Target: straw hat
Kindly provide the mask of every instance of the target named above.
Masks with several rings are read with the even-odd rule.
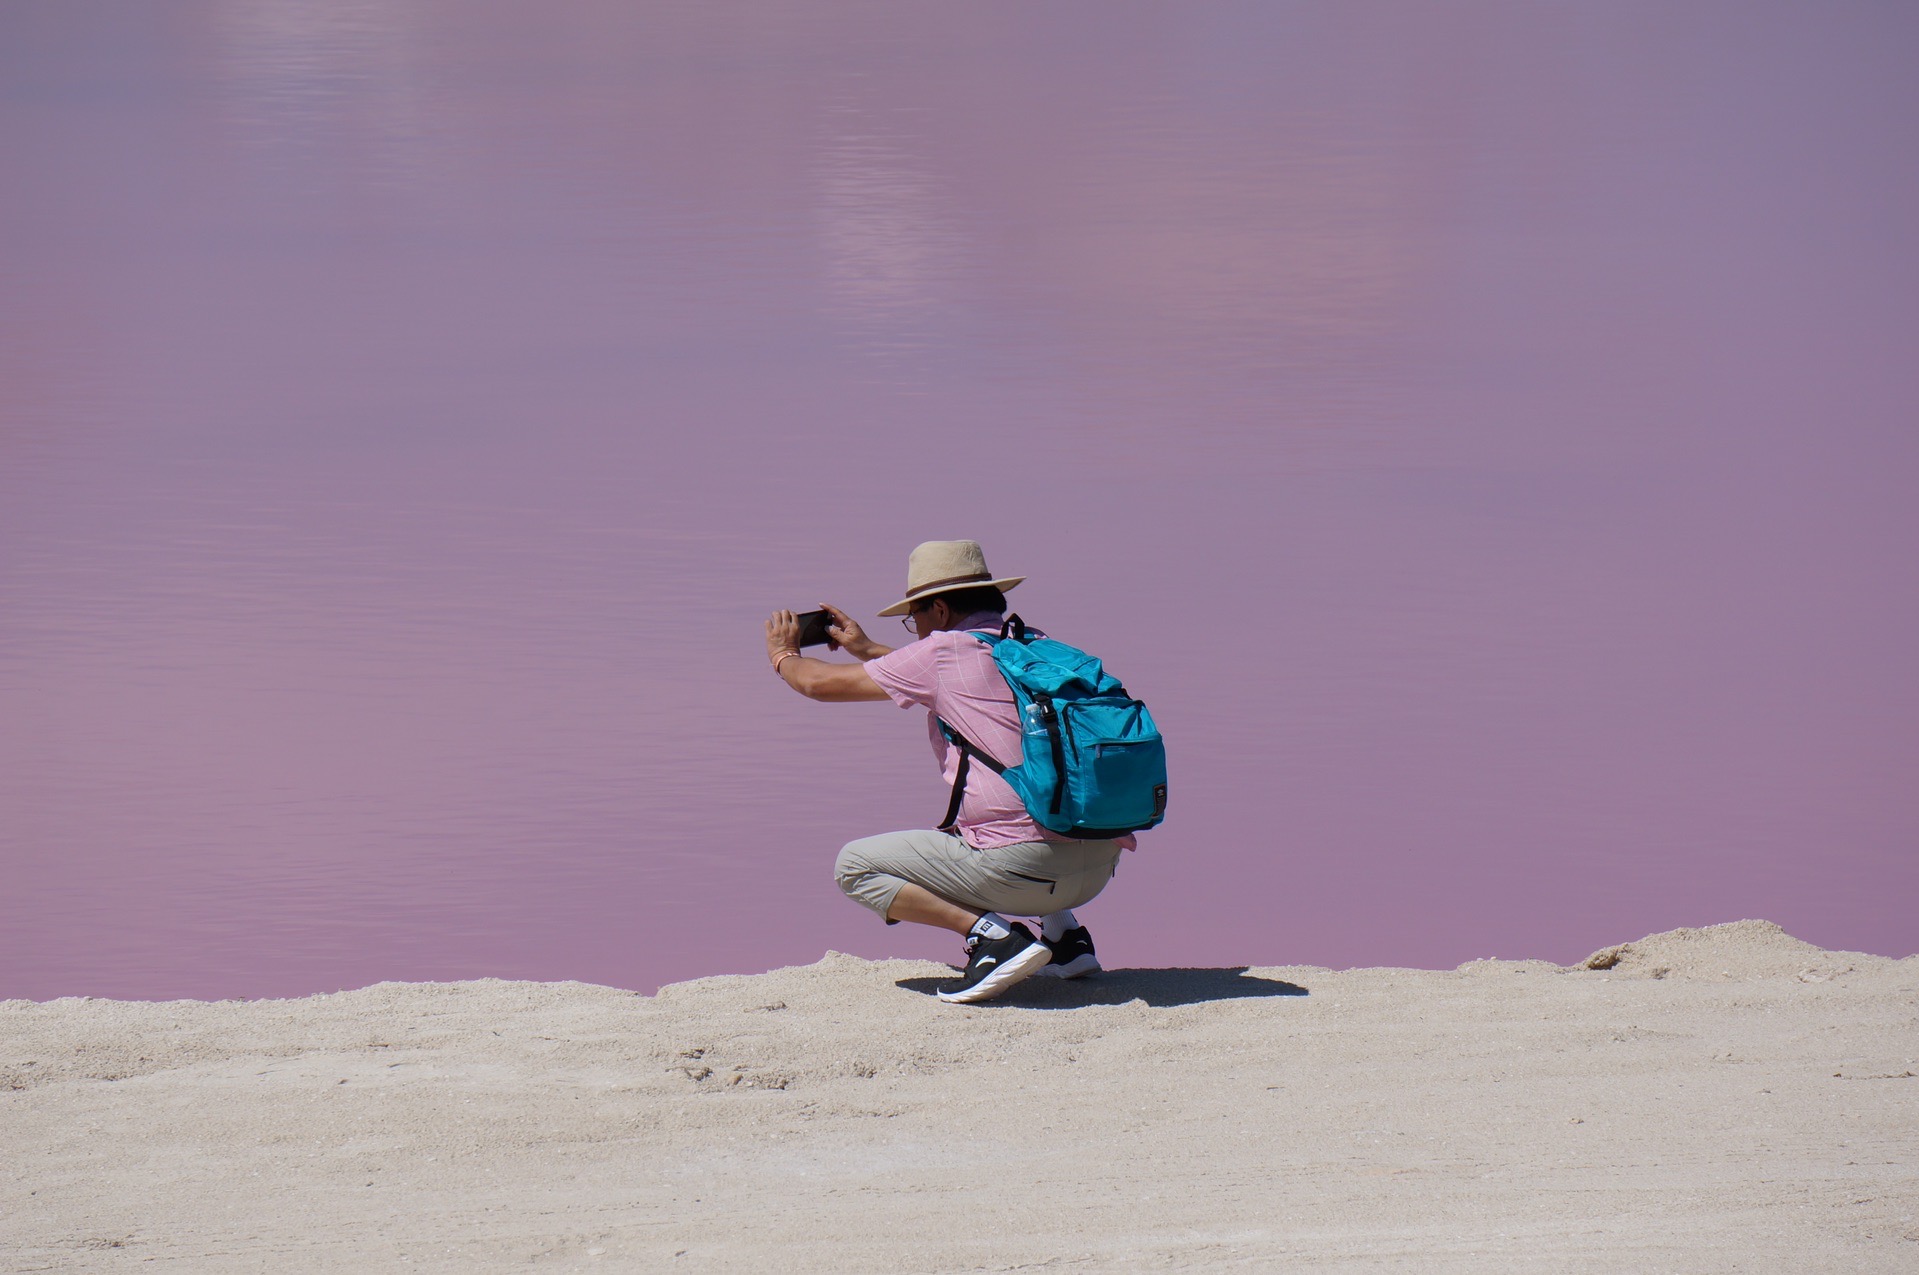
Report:
[[[980,543],[970,540],[925,542],[915,548],[909,558],[906,598],[878,612],[881,617],[904,615],[918,602],[938,594],[975,587],[992,586],[1006,593],[1027,577],[994,578],[988,570]]]

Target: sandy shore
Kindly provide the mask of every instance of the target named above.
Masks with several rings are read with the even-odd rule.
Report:
[[[928,995],[943,966],[829,956],[814,966],[672,985],[653,997],[580,984],[393,984],[293,1001],[136,1003],[78,999],[0,1004],[0,1264],[13,1271],[726,1270],[914,1271],[1217,1268],[1460,1271],[1919,1271],[1919,961],[1822,951],[1759,921],[1645,938],[1573,970],[1536,962],[1474,962],[1454,971],[1291,968],[1116,971],[1082,984],[1029,983],[998,1005],[948,1008]]]

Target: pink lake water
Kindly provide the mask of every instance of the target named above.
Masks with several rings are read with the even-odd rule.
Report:
[[[218,997],[308,994],[387,979],[570,978],[630,987],[854,954],[956,957],[951,936],[883,927],[837,893],[829,865],[846,839],[935,820],[944,804],[917,713],[803,701],[768,675],[759,626],[768,610],[832,600],[866,619],[901,593],[906,552],[923,538],[978,537],[1026,618],[1099,653],[1153,706],[1172,746],[1172,811],[1085,916],[1109,965],[1450,964],[1487,955],[1565,960],[1660,929],[1763,916],[1818,944],[1905,956],[1919,946],[1919,77],[1919,9],[1768,4],[531,5],[323,0],[42,3],[0,10],[0,996]]]

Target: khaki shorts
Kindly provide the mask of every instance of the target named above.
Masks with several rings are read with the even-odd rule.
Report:
[[[1014,916],[1038,917],[1084,904],[1099,894],[1113,875],[1121,850],[1114,841],[1030,842],[975,851],[958,836],[931,830],[910,830],[854,840],[843,848],[836,863],[836,881],[848,896],[885,918],[900,887],[910,882],[960,906]]]

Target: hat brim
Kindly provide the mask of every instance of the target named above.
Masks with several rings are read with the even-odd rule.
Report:
[[[906,598],[881,610],[877,614],[882,617],[892,617],[906,614],[914,604],[943,594],[966,589],[989,587],[997,588],[1003,593],[1008,592],[1028,577],[1011,577],[984,581],[970,581],[937,587],[911,594]]]

